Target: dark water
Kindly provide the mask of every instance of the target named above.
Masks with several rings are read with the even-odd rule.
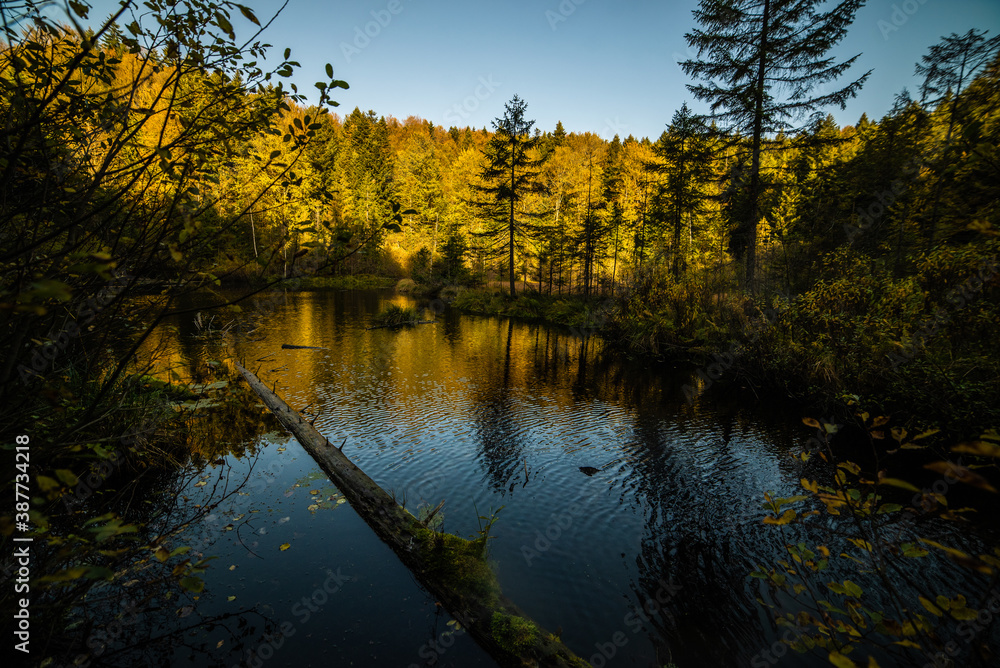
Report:
[[[563,328],[444,311],[437,324],[398,330],[365,330],[366,320],[388,302],[413,303],[388,291],[276,293],[256,333],[199,340],[187,318],[150,345],[164,345],[179,372],[234,353],[294,407],[304,408],[319,430],[413,511],[445,499],[443,529],[467,537],[480,529],[478,517],[502,507],[492,531],[491,558],[506,595],[595,666],[827,665],[825,655],[765,655],[783,633],[762,601],[794,613],[800,607],[748,575],[760,565],[774,566],[794,530],[763,526],[763,494],[796,495],[803,472],[790,459],[810,435],[794,409],[777,397],[719,397],[708,391],[690,406],[681,388],[695,377],[692,370],[627,359],[604,349],[599,338],[582,339]],[[293,438],[275,433],[256,438],[257,453],[225,456],[225,464],[207,469],[202,487],[194,477],[183,491],[187,504],[205,504],[216,480],[247,480],[246,486],[176,540],[218,557],[204,575],[208,587],[197,601],[178,602],[170,623],[193,627],[171,660],[195,665],[460,666],[496,665],[465,634],[454,632],[445,613],[343,500]],[[970,585],[945,572],[931,554],[918,577],[933,591],[959,592]],[[234,613],[211,628],[197,627],[198,620]],[[823,582],[853,576],[846,568],[823,574]],[[326,347],[322,350],[281,350],[281,343]],[[971,534],[961,538],[971,550],[985,550]],[[943,529],[930,522],[923,533],[939,537]],[[811,463],[811,478],[830,475]],[[268,644],[263,632],[279,634]],[[834,555],[845,548],[829,542]]]

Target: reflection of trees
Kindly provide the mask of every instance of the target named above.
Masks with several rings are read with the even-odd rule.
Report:
[[[505,352],[502,364],[492,363],[492,357],[482,361],[475,389],[473,393],[475,427],[478,438],[479,457],[486,470],[486,476],[494,489],[502,494],[513,490],[516,478],[522,473],[524,447],[515,417],[511,387],[511,361],[513,341],[513,320],[508,319]]]
[[[214,657],[220,632],[230,645],[241,636],[256,641],[265,628],[242,615],[201,616],[190,588],[196,584],[182,579],[198,575],[199,563],[221,530],[217,525],[213,536],[192,537],[189,527],[202,525],[206,516],[240,491],[248,478],[232,476],[230,467],[221,466],[224,457],[251,458],[251,468],[260,436],[278,424],[270,414],[262,412],[253,392],[232,382],[211,395],[212,407],[187,411],[169,434],[157,433],[158,419],[152,419],[148,430],[139,416],[122,438],[136,455],[107,460],[90,472],[81,471],[78,485],[55,502],[66,505],[73,514],[52,514],[47,533],[50,542],[35,551],[34,571],[49,576],[67,567],[90,567],[95,551],[111,559],[106,565],[115,576],[106,582],[97,572],[80,576],[66,570],[67,580],[41,584],[32,614],[65,631],[47,636],[41,630],[31,638],[40,646],[39,655],[69,666],[78,655],[88,655],[92,665],[167,665],[173,653],[182,649],[192,656]],[[203,488],[208,494],[197,507],[185,502],[194,482],[212,472]],[[93,530],[107,522],[136,527],[105,539],[95,536]],[[100,517],[98,523],[81,527],[77,517]],[[192,378],[218,382],[219,375],[199,377],[192,362]],[[170,553],[177,547],[191,547],[189,552]],[[172,406],[161,400],[159,411]],[[188,604],[191,613],[178,614]]]
[[[186,466],[179,468],[151,466],[141,473],[121,473],[127,463],[105,478],[90,495],[74,504],[77,509],[86,509],[86,516],[118,517],[123,525],[134,525],[136,530],[106,539],[96,539],[108,557],[115,577],[94,583],[86,577],[42,587],[33,612],[46,619],[59,619],[60,634],[34,636],[40,657],[52,657],[58,665],[70,665],[81,656],[94,666],[170,665],[180,652],[187,653],[187,666],[199,656],[205,666],[218,659],[217,643],[224,637],[232,651],[238,651],[240,639],[256,642],[269,625],[253,611],[206,616],[198,612],[199,584],[179,578],[196,577],[222,528],[218,520],[208,521],[221,504],[239,494],[253,469],[244,476],[232,477],[229,467]],[[51,525],[48,534],[55,545],[74,546],[73,534],[86,534],[86,528]],[[206,495],[196,506],[186,501],[193,484],[207,476]],[[78,588],[90,588],[82,598],[73,592]],[[38,569],[47,573],[43,556]]]

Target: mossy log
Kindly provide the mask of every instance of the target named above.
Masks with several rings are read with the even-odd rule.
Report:
[[[421,583],[464,628],[501,666],[572,667],[584,668],[590,666],[564,645],[561,640],[534,623],[512,602],[503,596],[495,576],[485,560],[485,539],[470,541],[451,534],[433,531],[400,505],[347,457],[252,373],[237,362],[236,367],[281,423],[293,433],[303,448],[319,465],[355,510],[396,554]]]

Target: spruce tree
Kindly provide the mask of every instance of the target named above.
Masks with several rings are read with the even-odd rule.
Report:
[[[517,207],[529,193],[541,193],[546,190],[538,179],[541,160],[533,156],[532,151],[537,148],[539,137],[531,135],[534,121],[525,119],[526,103],[516,95],[505,106],[504,116],[493,121],[494,133],[482,151],[487,161],[479,175],[484,184],[473,184],[473,190],[485,197],[472,203],[489,213],[494,222],[480,236],[489,238],[493,254],[507,253],[506,269],[509,273],[509,286],[511,298],[516,295],[515,280],[515,248],[526,239],[537,235],[537,227],[517,219]],[[523,219],[529,214],[522,214]]]
[[[744,284],[751,292],[756,290],[756,244],[762,186],[760,175],[761,151],[767,135],[792,128],[792,124],[807,113],[832,104],[844,107],[847,100],[855,96],[869,75],[869,71],[843,88],[828,92],[815,89],[836,80],[856,61],[857,55],[838,64],[827,54],[844,36],[863,0],[843,0],[828,12],[818,11],[824,0],[702,0],[694,15],[702,27],[684,35],[689,44],[697,50],[698,59],[680,63],[686,73],[706,83],[687,86],[698,99],[710,103],[711,117],[724,121],[733,132],[751,137],[751,158],[747,201],[749,218],[744,227],[745,267]]]

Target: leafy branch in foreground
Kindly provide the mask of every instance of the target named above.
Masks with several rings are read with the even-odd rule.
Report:
[[[858,414],[876,453],[875,476],[868,475],[853,461],[838,461],[829,445],[840,426],[806,417],[802,422],[818,431],[814,449],[794,455],[797,465],[805,466],[814,457],[835,469],[832,484],[825,485],[803,476],[800,485],[806,493],[779,499],[765,493],[763,524],[777,526],[784,536],[787,558],[777,560],[775,567],[760,566],[750,575],[794,598],[804,610],[778,614],[775,622],[793,633],[783,641],[796,652],[823,651],[833,666],[856,666],[855,657],[864,656],[868,666],[879,666],[878,657],[922,663],[917,654],[961,665],[989,665],[997,649],[980,616],[1000,600],[995,586],[1000,568],[1000,546],[984,546],[982,554],[974,555],[925,536],[927,532],[943,523],[960,523],[972,508],[951,508],[944,492],[960,482],[993,495],[997,490],[973,468],[995,469],[1000,455],[1000,435],[993,429],[977,440],[950,449],[971,461],[934,460],[923,467],[944,477],[922,489],[905,480],[888,476],[881,459],[905,451],[932,451],[921,442],[935,431],[911,436],[904,427],[888,428],[889,418]],[[900,490],[912,494],[908,504],[899,502]],[[942,578],[930,579],[929,573],[942,573]],[[819,544],[807,537],[821,534]],[[949,591],[934,591],[944,585]],[[757,599],[769,608],[777,607]]]

